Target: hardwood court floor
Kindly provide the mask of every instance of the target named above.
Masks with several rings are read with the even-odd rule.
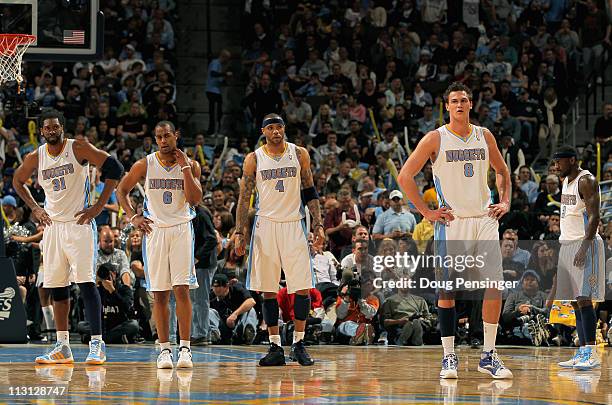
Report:
[[[556,366],[556,362],[570,358],[574,351],[566,348],[500,348],[500,354],[515,376],[513,380],[496,381],[476,371],[480,351],[462,347],[457,350],[460,362],[459,381],[438,379],[441,347],[432,346],[419,348],[323,346],[309,348],[317,363],[312,367],[303,367],[291,362],[287,367],[261,368],[256,366],[256,361],[267,348],[263,346],[245,347],[214,346],[194,349],[194,370],[157,370],[154,362],[157,354],[153,345],[115,345],[107,347],[109,362],[103,366],[88,367],[81,363],[86,355],[86,346],[72,345],[76,363],[72,366],[38,366],[33,363],[33,358],[47,348],[36,345],[3,345],[0,352],[0,403],[145,404],[155,403],[244,404],[274,403],[279,404],[368,404],[407,403],[412,404],[443,403],[447,405],[472,403],[517,404],[561,403],[566,404],[612,404],[612,349],[601,349],[605,364],[600,370],[589,372],[565,371]],[[50,390],[53,395],[44,395],[43,389]]]

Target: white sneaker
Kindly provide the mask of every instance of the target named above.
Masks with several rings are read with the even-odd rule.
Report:
[[[177,363],[177,368],[193,368],[192,358],[192,354],[190,349],[186,347],[181,347],[179,351],[179,355]]]
[[[573,368],[576,363],[578,362],[582,355],[582,352],[584,348],[583,346],[580,346],[572,358],[566,361],[559,362],[558,364],[560,367],[567,368]]]
[[[589,347],[585,347],[583,351],[581,356],[573,367],[574,369],[586,371],[587,370],[591,370],[595,368],[599,368],[601,365],[601,361],[597,353],[596,348]]]
[[[160,369],[172,369],[173,367],[173,360],[172,351],[169,349],[163,349],[158,356],[157,361],[157,368]]]

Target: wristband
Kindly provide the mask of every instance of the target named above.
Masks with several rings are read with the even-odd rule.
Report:
[[[235,235],[239,235],[243,236],[245,235],[241,232],[234,232]]]
[[[191,169],[191,166],[183,166],[182,168],[181,166],[181,171],[183,171],[185,169]]]
[[[131,223],[136,216],[138,216],[138,214],[134,214],[130,219],[129,222]]]
[[[324,228],[324,225],[319,223],[319,224],[314,225],[315,228],[319,226],[323,228]]]

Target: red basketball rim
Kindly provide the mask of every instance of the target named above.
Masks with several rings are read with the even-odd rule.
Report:
[[[20,34],[0,34],[0,54],[7,55],[11,55],[16,51],[17,46],[29,45],[36,41],[36,35]]]

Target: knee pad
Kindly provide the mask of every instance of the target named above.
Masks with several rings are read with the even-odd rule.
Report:
[[[307,319],[310,309],[310,303],[311,301],[309,295],[302,295],[296,294],[294,302],[294,314],[296,320],[303,321]]]
[[[279,306],[275,297],[270,299],[264,299],[263,304],[263,316],[266,323],[268,327],[278,326],[279,312]]]
[[[70,295],[70,291],[68,286],[63,287],[51,288],[51,290],[52,296],[54,301],[61,301],[69,299]]]

